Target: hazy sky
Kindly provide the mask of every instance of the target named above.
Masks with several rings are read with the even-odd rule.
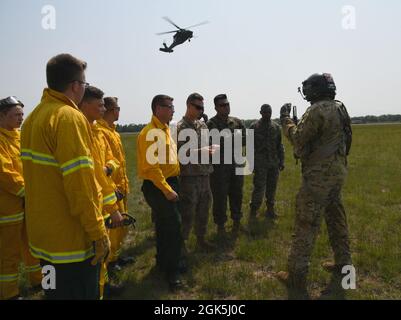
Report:
[[[38,103],[45,86],[45,66],[49,58],[59,53],[68,52],[88,62],[87,81],[105,91],[106,95],[118,96],[122,109],[120,123],[146,123],[150,118],[150,101],[155,94],[164,93],[175,97],[175,120],[179,120],[185,111],[185,100],[189,94],[196,91],[205,96],[206,114],[214,115],[213,97],[220,93],[228,93],[233,115],[245,119],[258,118],[260,104],[267,103],[272,104],[274,117],[278,116],[280,106],[287,101],[298,105],[300,115],[308,105],[297,93],[297,87],[311,74],[317,72],[331,72],[338,88],[337,98],[344,102],[352,116],[401,113],[401,0],[363,0],[358,1],[288,0],[277,1],[257,0],[114,0],[61,0],[57,1],[23,0],[0,0],[0,35],[1,43],[0,82],[0,98],[15,94],[24,102],[27,115]],[[156,36],[155,33],[175,29],[164,20],[162,16],[168,16],[180,26],[186,27],[208,19],[209,24],[192,29],[197,38],[176,48],[172,55],[158,51],[164,39],[169,45],[173,35]],[[52,4],[56,13],[56,30],[45,30],[42,26],[42,7]],[[344,25],[352,28],[352,11],[342,12],[344,6],[354,6],[356,19],[354,29],[345,29]]]

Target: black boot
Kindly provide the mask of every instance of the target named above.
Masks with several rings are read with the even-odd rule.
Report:
[[[278,216],[275,211],[274,206],[275,205],[269,204],[267,205],[267,209],[265,213],[265,217],[269,219],[273,219],[274,220],[278,218]]]

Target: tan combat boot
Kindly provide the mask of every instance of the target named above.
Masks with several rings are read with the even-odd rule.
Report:
[[[291,300],[308,300],[311,298],[310,297],[307,290],[306,283],[306,278],[303,276],[297,276],[293,275],[288,272],[284,271],[281,271],[276,273],[276,277],[279,281],[283,282],[286,286],[288,291],[288,299]]]
[[[332,261],[325,261],[321,263],[322,268],[326,271],[332,273],[336,273],[341,274],[342,269],[344,265],[337,265]]]

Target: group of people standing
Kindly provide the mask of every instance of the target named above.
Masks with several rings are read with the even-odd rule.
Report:
[[[31,286],[42,290],[42,267],[49,266],[54,270],[55,285],[44,288],[47,299],[98,299],[103,297],[104,288],[111,290],[108,274],[120,269],[122,265],[132,262],[132,258],[119,257],[123,240],[127,232],[124,221],[124,214],[128,212],[127,199],[129,188],[124,151],[119,134],[115,130],[114,122],[119,118],[118,98],[114,97],[103,98],[104,93],[100,89],[90,86],[85,79],[86,63],[68,54],[59,54],[48,61],[46,69],[48,88],[44,89],[41,101],[24,122],[21,132],[18,130],[23,120],[23,103],[13,96],[0,101],[0,201],[0,299],[20,299],[18,287],[19,264],[22,260],[25,264],[25,270],[31,273]],[[106,230],[106,220],[109,226]]]
[[[40,266],[52,266],[56,273],[57,287],[44,290],[48,299],[98,299],[103,297],[105,287],[112,288],[108,280],[108,272],[134,260],[119,257],[122,242],[126,234],[125,219],[129,189],[124,151],[119,134],[115,130],[114,122],[119,119],[119,109],[117,97],[104,97],[103,91],[86,83],[85,75],[86,63],[68,54],[62,54],[52,58],[47,65],[46,71],[48,88],[44,90],[41,102],[29,116],[22,127],[21,138],[18,129],[23,121],[22,102],[13,97],[0,100],[0,299],[18,298],[18,264],[23,260],[27,271],[31,273],[31,285],[38,286],[41,280]],[[244,145],[247,131],[242,121],[230,115],[230,103],[226,94],[217,95],[214,99],[216,115],[208,120],[204,113],[204,98],[197,92],[187,97],[185,115],[177,125],[177,134],[190,128],[198,138],[197,145],[191,147],[185,154],[195,153],[195,158],[212,158],[218,151],[220,160],[216,163],[199,161],[184,163],[178,156],[189,140],[174,142],[169,126],[174,114],[173,98],[166,95],[156,95],[151,102],[152,119],[137,136],[137,176],[143,180],[142,190],[145,200],[151,208],[156,236],[156,265],[165,276],[170,288],[174,290],[182,287],[181,275],[188,269],[186,244],[193,226],[199,249],[209,251],[215,248],[206,238],[209,209],[211,205],[218,236],[224,237],[226,233],[227,207],[228,201],[233,222],[232,233],[237,236],[241,229],[244,176],[236,171],[243,163],[225,161],[225,148],[230,148],[234,154],[233,141],[222,136],[218,145],[203,141],[202,131],[229,132],[233,135],[239,131]],[[342,266],[351,264],[348,231],[345,212],[341,199],[341,189],[345,180],[352,135],[349,116],[344,105],[335,99],[336,89],[332,76],[314,74],[303,83],[303,93],[311,105],[298,124],[290,116],[291,107],[288,103],[280,109],[280,125],[271,120],[272,108],[265,103],[260,110],[261,118],[250,126],[254,136],[254,187],[249,208],[249,219],[254,221],[265,197],[267,209],[264,216],[269,219],[276,219],[275,196],[279,174],[284,168],[284,149],[281,139],[282,131],[294,147],[294,155],[302,162],[302,186],[297,196],[294,233],[288,264],[288,272],[278,272],[276,276],[300,297],[307,297],[306,280],[311,253],[323,216],[326,220],[335,261],[325,266],[335,274],[340,274]]]
[[[156,264],[165,274],[171,289],[183,286],[179,275],[187,270],[186,258],[187,254],[186,243],[193,227],[197,241],[196,244],[199,249],[209,251],[215,247],[205,239],[207,229],[209,210],[212,203],[213,218],[216,225],[218,235],[223,238],[226,234],[227,210],[227,202],[229,203],[234,235],[238,235],[241,227],[244,175],[238,174],[236,169],[245,165],[237,162],[234,155],[233,140],[221,134],[217,145],[203,139],[209,139],[202,134],[206,130],[221,133],[226,130],[232,135],[238,130],[241,134],[242,146],[246,143],[246,128],[241,120],[230,116],[230,104],[226,94],[217,95],[214,99],[216,115],[209,119],[205,119],[203,96],[198,93],[192,93],[187,97],[185,115],[177,124],[177,137],[185,130],[192,130],[197,138],[196,143],[183,154],[187,156],[194,152],[196,161],[186,163],[180,159],[180,149],[189,143],[190,137],[182,140],[178,138],[176,146],[169,125],[174,113],[173,97],[165,95],[156,95],[152,102],[152,120],[140,133],[137,140],[137,154],[138,176],[144,180],[142,188],[145,198],[151,208],[156,230],[157,248]],[[255,132],[255,166],[254,189],[250,206],[250,218],[255,219],[266,193],[267,205],[266,217],[274,219],[277,217],[274,208],[275,194],[280,170],[284,170],[284,149],[282,144],[280,126],[271,120],[272,111],[270,105],[262,105],[261,110],[262,118],[250,126]],[[150,159],[148,149],[155,143],[155,139],[147,139],[153,130],[159,130],[158,140],[162,140],[168,150],[169,161],[163,161],[156,154],[155,159]],[[218,163],[212,163],[211,159],[215,152],[220,152]],[[230,148],[230,162],[225,161],[225,148]],[[204,153],[210,158],[209,163],[200,161]]]
[[[291,104],[285,104],[280,111],[281,127],[271,120],[272,108],[266,104],[261,106],[261,119],[251,125],[255,137],[253,153],[255,158],[253,189],[250,205],[249,219],[254,220],[266,196],[266,218],[276,219],[275,196],[279,174],[284,168],[284,149],[281,139],[281,129],[294,147],[294,156],[302,162],[302,185],[296,199],[296,208],[294,234],[288,262],[288,272],[280,271],[276,273],[277,278],[285,283],[289,290],[289,297],[302,298],[308,297],[306,281],[312,251],[323,217],[326,221],[331,245],[334,252],[334,260],[323,263],[324,268],[333,273],[334,288],[338,289],[342,268],[352,264],[350,250],[347,221],[341,198],[341,192],[347,173],[347,160],[352,140],[351,121],[344,104],[334,99],[336,94],[336,87],[330,74],[314,74],[303,82],[303,93],[311,105],[299,122],[290,117]],[[214,249],[205,239],[209,208],[211,201],[213,217],[219,236],[224,236],[227,219],[227,200],[229,204],[233,222],[232,233],[237,236],[241,228],[243,188],[244,176],[237,173],[237,168],[242,165],[234,161],[229,163],[224,162],[224,150],[228,143],[222,135],[217,150],[215,145],[202,143],[202,130],[228,130],[233,136],[237,130],[244,132],[242,136],[245,142],[246,130],[242,121],[230,115],[230,104],[225,94],[217,95],[214,99],[216,115],[208,121],[204,122],[204,99],[199,93],[192,93],[187,99],[186,115],[177,123],[177,134],[186,129],[192,129],[198,137],[198,144],[186,152],[197,152],[197,160],[204,152],[210,156],[220,149],[220,161],[216,163],[190,162],[185,164],[177,158],[180,150],[188,141],[179,139],[176,146],[172,138],[169,125],[174,113],[173,97],[165,95],[155,96],[152,102],[152,120],[139,134],[137,141],[138,176],[144,180],[142,190],[145,198],[151,209],[156,231],[157,247],[156,264],[165,275],[171,289],[182,287],[181,276],[186,270],[186,245],[193,223],[199,249]],[[169,161],[161,161],[157,152],[150,157],[148,151],[157,139],[167,151]],[[153,130],[158,130],[160,134],[149,139],[149,133]]]

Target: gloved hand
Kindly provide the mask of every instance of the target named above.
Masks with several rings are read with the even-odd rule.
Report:
[[[106,176],[110,177],[113,172],[112,168],[111,168],[107,166],[104,167],[104,172],[106,175]]]
[[[125,197],[125,196],[121,191],[117,190],[116,189],[115,194],[117,198],[117,201],[120,201],[124,199]]]
[[[106,260],[108,255],[110,251],[111,244],[108,236],[106,234],[104,237],[96,241],[95,240],[93,244],[94,246],[95,256],[90,263],[94,266],[99,263],[101,263]]]
[[[110,215],[110,217],[112,221],[112,228],[122,227],[123,225],[123,221],[124,219],[120,212],[118,210],[114,212]]]
[[[287,103],[285,104],[281,107],[280,114],[280,118],[281,120],[285,118],[289,118],[290,116],[292,105],[291,103]]]
[[[132,216],[126,213],[119,213],[119,214],[122,218],[121,225],[119,225],[120,227],[125,226],[132,226],[135,228],[136,219]],[[112,216],[109,216],[105,221],[106,228],[111,229],[119,227],[113,224]]]

